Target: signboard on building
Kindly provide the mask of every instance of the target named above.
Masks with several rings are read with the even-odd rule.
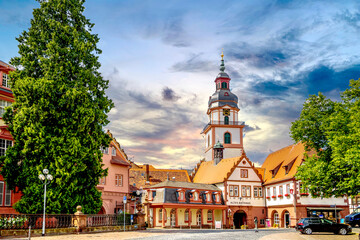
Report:
[[[215,221],[215,229],[221,229],[221,221]]]

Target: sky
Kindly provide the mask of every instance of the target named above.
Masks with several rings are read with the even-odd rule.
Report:
[[[110,81],[107,94],[116,105],[109,114],[110,123],[106,128],[112,132],[130,159],[140,164],[148,163],[161,168],[181,168],[190,169],[204,157],[205,142],[200,133],[209,120],[206,114],[208,97],[215,92],[215,78],[219,71],[220,55],[223,48],[226,71],[231,77],[230,88],[239,98],[239,119],[246,122],[244,142],[245,151],[250,160],[260,165],[270,153],[294,143],[289,134],[291,123],[298,118],[304,102],[309,95],[321,92],[333,100],[339,100],[339,94],[348,87],[350,79],[360,79],[360,1],[306,1],[267,0],[262,1],[186,0],[101,0],[86,0],[84,13],[95,25],[91,31],[101,37],[98,46],[103,51],[99,58],[102,76]],[[18,53],[16,37],[23,31],[29,28],[33,8],[39,7],[39,3],[31,0],[0,0],[0,60],[7,62]]]

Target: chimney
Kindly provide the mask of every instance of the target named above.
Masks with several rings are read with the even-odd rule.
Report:
[[[146,183],[149,183],[149,164],[145,164],[146,170],[145,176],[146,180]]]

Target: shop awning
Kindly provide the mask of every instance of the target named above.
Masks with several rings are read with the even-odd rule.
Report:
[[[314,211],[335,211],[335,207],[307,207],[307,210]],[[341,211],[345,209],[342,208],[336,208],[336,211]]]

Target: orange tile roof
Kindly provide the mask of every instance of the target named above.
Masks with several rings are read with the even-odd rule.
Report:
[[[145,188],[146,187],[163,182],[169,178],[171,181],[175,176],[175,181],[186,182],[191,182],[187,170],[173,169],[157,169],[153,166],[149,164],[149,182],[147,185],[146,180],[146,165],[138,165],[137,164],[138,168],[131,168],[130,171],[130,175],[129,179],[130,185],[138,189],[141,187]]]
[[[297,167],[302,163],[304,156],[305,151],[303,143],[298,143],[286,147],[272,153],[268,155],[266,159],[261,168],[264,169],[263,180],[264,184],[268,184],[273,183],[284,180],[292,179],[295,175],[297,171]],[[277,172],[275,176],[273,177],[272,171],[277,169],[275,168],[279,167]],[[285,168],[287,165],[289,169],[287,173]]]
[[[195,175],[193,178],[193,182],[196,183],[202,183],[211,184],[223,182],[227,179],[232,172],[233,168],[234,168],[238,165],[241,160],[245,158],[247,160],[248,160],[245,155],[241,155],[243,156],[235,157],[233,158],[223,159],[216,165],[213,164],[213,161],[205,161],[201,162],[199,167],[196,171]]]

